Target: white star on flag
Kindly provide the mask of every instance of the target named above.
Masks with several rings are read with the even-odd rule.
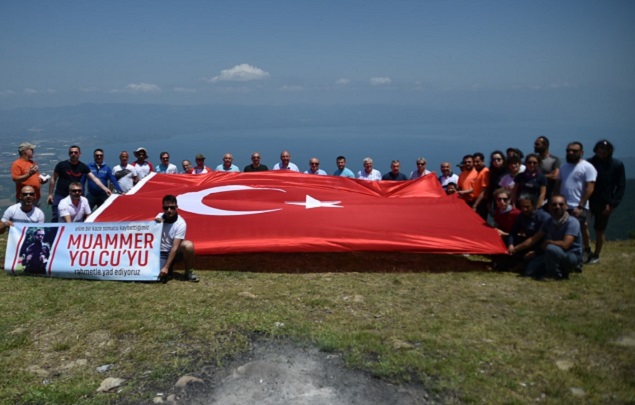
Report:
[[[314,198],[309,195],[306,195],[306,202],[285,202],[286,204],[295,205],[305,206],[306,209],[317,208],[342,208],[344,207],[336,205],[342,201],[320,201]]]

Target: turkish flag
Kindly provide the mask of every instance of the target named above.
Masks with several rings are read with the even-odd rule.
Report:
[[[286,171],[269,171],[250,173],[215,172],[202,175],[171,175],[155,174],[145,179],[128,194],[112,198],[91,216],[90,221],[107,222],[151,220],[162,210],[162,197],[168,193],[176,196],[180,214],[188,224],[186,238],[194,242],[197,255],[204,255],[253,252],[323,252],[364,251],[495,254],[506,253],[506,249],[497,232],[488,225],[461,200],[447,197],[434,174],[407,181],[369,181],[330,176],[310,175]]]

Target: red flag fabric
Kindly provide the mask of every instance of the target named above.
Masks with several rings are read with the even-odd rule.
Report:
[[[461,200],[446,196],[434,174],[410,181],[367,181],[331,176],[310,175],[286,171],[268,171],[251,173],[214,172],[202,175],[165,175],[157,174],[145,179],[135,188],[133,193],[113,198],[91,216],[90,221],[107,222],[149,220],[161,212],[163,195],[169,194],[176,195],[180,214],[188,224],[186,238],[194,242],[197,255],[208,255],[253,252],[330,252],[353,251],[400,251],[405,252],[494,254],[505,253],[506,249],[497,232],[487,224]]]

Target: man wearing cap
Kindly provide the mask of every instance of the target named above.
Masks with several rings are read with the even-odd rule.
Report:
[[[202,154],[197,154],[195,158],[196,164],[192,169],[190,173],[193,174],[203,174],[210,173],[213,171],[208,167],[204,165],[206,157]]]
[[[38,207],[34,206],[34,201],[36,193],[32,186],[25,186],[21,189],[20,202],[9,207],[4,212],[0,225],[0,234],[4,233],[8,227],[13,226],[14,223],[42,223],[46,220],[44,214]]]
[[[299,172],[299,168],[295,164],[290,161],[290,153],[286,150],[281,152],[280,158],[280,162],[276,163],[273,168],[273,170],[291,170],[297,172]]]
[[[149,161],[146,161],[147,157],[148,157],[146,148],[140,147],[133,152],[137,160],[131,164],[136,168],[138,180],[141,180],[152,172],[156,172],[153,166]]]
[[[620,160],[613,158],[614,147],[612,143],[607,140],[598,141],[593,149],[594,155],[589,161],[595,168],[597,172],[597,176],[594,190],[590,198],[590,210],[594,218],[594,228],[596,236],[594,253],[588,257],[586,263],[591,264],[599,263],[601,250],[606,240],[605,232],[608,225],[610,215],[620,203],[624,195],[626,182],[625,177],[625,169],[624,165]]]
[[[55,167],[49,186],[48,203],[52,205],[52,218],[51,222],[58,222],[59,218],[58,207],[59,202],[69,195],[69,186],[74,182],[81,182],[86,176],[98,186],[107,196],[111,195],[111,191],[101,183],[99,179],[92,173],[87,165],[80,161],[81,151],[78,145],[72,145],[69,149],[69,159],[58,163]]]
[[[256,152],[252,153],[251,158],[252,164],[244,167],[246,168],[242,171],[247,172],[268,171],[269,170],[267,166],[263,164],[261,164],[261,156],[259,152]]]
[[[238,167],[237,166],[233,164],[233,157],[230,153],[226,153],[223,158],[223,163],[218,165],[215,170],[216,171],[236,172],[240,171]]]
[[[31,186],[35,191],[35,197],[32,202],[35,206],[39,206],[41,193],[40,192],[40,185],[47,182],[49,178],[39,175],[39,168],[37,164],[33,159],[35,145],[25,142],[18,146],[19,158],[14,161],[11,167],[12,180],[16,183],[16,202],[21,202],[21,191],[24,186]]]

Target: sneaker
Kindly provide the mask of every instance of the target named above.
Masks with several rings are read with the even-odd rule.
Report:
[[[185,278],[187,281],[194,282],[199,282],[200,280],[198,276],[194,274],[192,270],[188,270],[185,274]]]
[[[593,254],[588,259],[586,263],[589,264],[596,264],[600,262],[600,260],[599,255]]]
[[[590,258],[593,256],[590,248],[585,248],[583,251],[582,258],[582,262],[585,264],[589,263]]]

